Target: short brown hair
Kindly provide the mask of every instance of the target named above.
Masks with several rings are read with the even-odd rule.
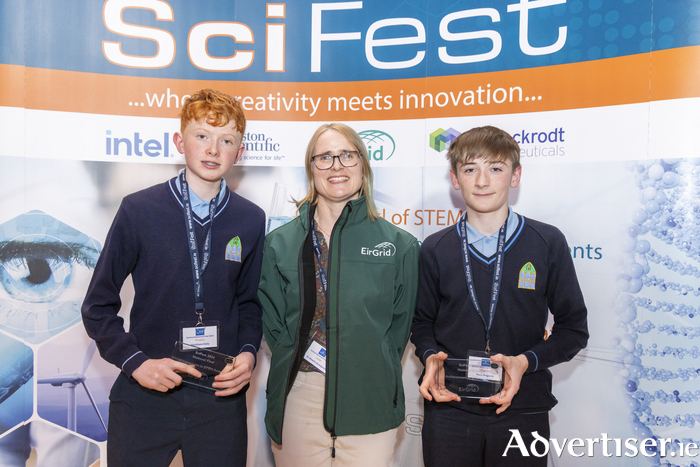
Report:
[[[246,121],[244,113],[239,101],[228,95],[212,89],[203,89],[192,95],[186,99],[180,112],[181,126],[181,133],[184,133],[186,127],[193,120],[198,121],[202,120],[213,126],[219,127],[224,126],[233,121],[238,132],[242,135],[245,133]]]
[[[471,129],[461,134],[451,143],[446,157],[450,161],[452,170],[456,173],[458,164],[464,164],[482,158],[491,161],[503,161],[510,160],[512,164],[512,171],[520,167],[520,149],[518,144],[510,134],[498,128],[491,126],[484,126]]]
[[[322,124],[313,135],[307,146],[305,158],[305,166],[307,177],[309,184],[309,190],[305,197],[297,202],[297,207],[308,201],[312,205],[316,205],[318,201],[318,193],[314,185],[312,167],[312,157],[315,156],[314,151],[317,141],[323,133],[329,130],[335,130],[348,140],[360,154],[360,163],[362,167],[362,184],[360,190],[360,194],[365,196],[367,209],[369,218],[373,221],[380,216],[373,199],[373,173],[370,166],[368,154],[366,147],[363,141],[356,131],[347,125],[340,123]]]

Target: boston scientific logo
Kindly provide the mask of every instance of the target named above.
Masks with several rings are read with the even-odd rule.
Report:
[[[373,248],[361,247],[361,254],[367,256],[385,257],[389,257],[395,255],[396,249],[392,243],[388,242],[382,242]]]
[[[445,130],[439,128],[430,134],[429,142],[429,146],[436,151],[441,152],[448,149],[453,140],[457,138],[460,134],[460,132],[452,128]]]
[[[393,156],[396,147],[393,138],[387,133],[377,130],[368,130],[359,132],[359,135],[366,144],[370,160],[379,161],[387,160]]]
[[[243,143],[247,152],[280,152],[280,143],[275,142],[273,138],[263,133],[259,133],[245,132],[243,139]]]
[[[281,148],[281,144],[277,142],[270,136],[264,133],[260,133],[246,132],[242,141],[245,147],[245,151],[243,156],[243,160],[262,161],[282,161],[287,156],[279,154]]]

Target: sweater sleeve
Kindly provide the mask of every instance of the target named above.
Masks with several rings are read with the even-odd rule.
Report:
[[[101,355],[105,360],[117,366],[129,376],[148,358],[139,348],[136,337],[124,330],[124,321],[118,314],[121,307],[120,290],[125,280],[134,268],[138,258],[138,247],[137,232],[129,218],[124,200],[120,207],[110,228],[104,246],[97,263],[81,309],[84,325],[88,335],[95,340]]]
[[[402,357],[409,337],[412,319],[414,315],[418,280],[418,259],[419,249],[417,240],[412,239],[401,255],[396,268],[392,323],[389,332],[394,343],[397,347],[397,351],[400,359]]]
[[[243,278],[237,290],[237,300],[239,312],[239,330],[238,339],[240,347],[239,353],[247,351],[257,356],[262,336],[262,309],[257,293],[259,283],[265,236],[264,227],[264,214],[260,211],[261,216],[251,222],[255,223],[258,235],[252,254],[248,255],[242,266],[240,278]]]
[[[528,360],[529,364],[526,374],[545,369],[562,362],[571,360],[581,349],[586,347],[589,335],[587,324],[587,311],[582,293],[577,279],[573,261],[563,234],[557,230],[557,236],[552,240],[548,250],[549,271],[546,287],[547,300],[549,309],[554,319],[554,323],[551,335],[545,340],[539,342],[524,354]]]
[[[425,358],[439,351],[434,332],[434,326],[440,305],[439,286],[439,274],[435,257],[435,244],[426,239],[420,249],[419,266],[419,275],[415,314],[413,319],[411,340],[415,346],[417,356],[425,365]]]

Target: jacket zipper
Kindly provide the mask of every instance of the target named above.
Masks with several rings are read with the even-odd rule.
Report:
[[[329,381],[328,372],[326,375],[326,385],[324,399],[324,426],[330,433],[332,440],[331,457],[335,459],[335,443],[337,436],[335,432],[335,423],[337,412],[338,388],[339,346],[338,342],[340,333],[339,320],[339,293],[335,293],[336,304],[335,311],[338,339],[336,339],[335,352],[333,352],[336,364],[336,369],[334,377],[335,381],[335,394],[333,412],[333,427],[328,427],[327,422],[328,398]],[[337,284],[340,284],[340,267],[341,243],[342,231],[347,221],[347,216],[343,220],[343,224],[338,233],[338,255]],[[331,233],[331,237],[329,247],[329,252],[332,252],[333,240],[337,225],[335,225]],[[329,324],[329,303],[327,300],[326,305],[326,329],[329,329],[328,322]],[[329,254],[328,265],[328,271],[331,271],[332,254]],[[349,214],[352,210],[352,206],[349,201],[346,205]]]

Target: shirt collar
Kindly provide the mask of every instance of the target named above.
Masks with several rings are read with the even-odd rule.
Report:
[[[506,240],[511,237],[518,225],[518,215],[514,212],[510,206],[508,208],[508,214],[506,230]],[[467,237],[470,244],[474,243],[486,238],[486,236],[474,228],[467,219]],[[498,236],[498,230],[492,235],[490,237],[497,240]],[[460,226],[459,222],[456,223],[457,231],[461,236]]]
[[[190,201],[193,209],[196,213],[198,208],[204,206],[206,207],[206,212],[208,210],[209,201],[202,200],[192,189],[188,183],[188,190],[190,197]],[[226,182],[224,178],[222,178],[220,184],[220,190],[218,195],[217,206],[220,205],[224,198],[226,191]],[[179,172],[176,178],[176,185],[179,193],[182,194],[182,190],[179,175],[185,171],[184,167]]]

